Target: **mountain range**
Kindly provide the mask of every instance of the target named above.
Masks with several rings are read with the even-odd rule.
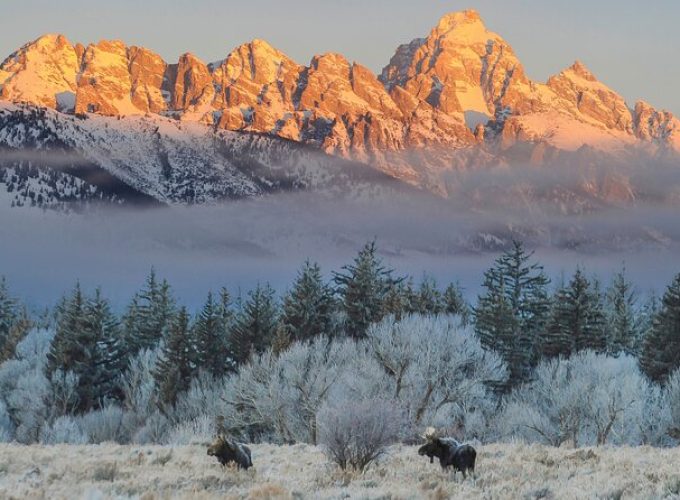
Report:
[[[297,189],[315,190],[332,196],[380,196],[419,191],[446,198],[484,197],[488,190],[471,192],[462,175],[479,169],[567,165],[581,175],[574,186],[531,187],[531,196],[570,196],[593,203],[625,202],[658,195],[639,185],[626,166],[649,162],[673,168],[680,157],[680,120],[641,101],[630,105],[578,61],[543,83],[530,80],[510,45],[499,35],[488,30],[475,10],[445,14],[427,36],[400,46],[379,75],[335,52],[314,56],[308,65],[300,64],[259,38],[235,48],[223,60],[207,63],[188,52],[171,64],[149,49],[110,40],[88,45],[73,44],[63,35],[45,35],[19,48],[0,64],[0,184],[13,204],[36,204],[58,207],[73,201],[104,200],[115,203],[134,202],[173,204],[202,203]]]

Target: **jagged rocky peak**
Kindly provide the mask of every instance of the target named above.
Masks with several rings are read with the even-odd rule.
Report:
[[[526,94],[528,89],[519,88],[528,84],[523,68],[509,45],[498,35],[488,30],[475,10],[446,14],[424,39],[417,39],[406,45],[402,45],[382,72],[381,79],[388,89],[399,86],[419,99],[448,114],[454,114],[472,111],[492,116],[500,106],[515,105],[507,99],[517,101],[519,95]]]
[[[565,71],[570,72],[579,77],[592,82],[597,81],[597,79],[593,73],[586,67],[584,63],[579,60],[577,60]]]
[[[233,49],[224,60],[212,65],[213,69],[212,76],[217,88],[217,95],[214,102],[217,108],[269,106],[279,106],[287,110],[291,109],[298,76],[302,67],[283,53],[272,46],[264,40],[257,39]]]
[[[547,85],[554,92],[569,103],[572,112],[579,115],[590,123],[610,129],[619,130],[632,133],[633,119],[624,98],[599,81],[591,71],[581,61],[576,61],[573,65],[549,79]]]
[[[88,45],[83,55],[78,82],[75,111],[79,113],[94,112],[105,115],[122,115],[139,113],[141,111],[132,104],[132,86],[128,61],[128,48],[121,40],[104,40],[94,44]]]
[[[145,48],[132,46],[128,51],[128,60],[131,82],[131,99],[134,106],[142,112],[161,113],[166,110],[170,93],[168,82],[168,65],[159,55]]]
[[[183,118],[193,118],[202,119],[203,112],[207,112],[213,99],[215,93],[212,78],[207,64],[191,53],[185,53],[180,56],[178,63],[171,71],[173,84],[171,105],[172,109],[186,113]]]
[[[635,106],[633,114],[633,119],[636,136],[642,140],[651,142],[659,146],[680,152],[680,121],[670,112],[663,110],[659,111],[645,101],[638,101]]]
[[[9,56],[0,66],[0,99],[18,102],[26,102],[62,110],[69,111],[73,109],[77,84],[75,79],[79,69],[79,57],[74,47],[67,38],[59,34],[47,34],[25,45]]]

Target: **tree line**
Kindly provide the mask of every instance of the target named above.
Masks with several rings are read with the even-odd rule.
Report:
[[[148,376],[149,403],[166,419],[176,414],[190,392],[203,384],[243,375],[261,355],[280,357],[298,345],[325,340],[371,343],[369,333],[388,317],[395,324],[411,325],[420,341],[427,341],[427,335],[408,317],[448,316],[463,330],[469,330],[482,349],[501,359],[508,376],[489,377],[485,384],[498,394],[510,394],[520,386],[537,381],[540,365],[590,352],[613,358],[634,359],[650,383],[663,385],[680,365],[680,274],[671,283],[660,300],[653,295],[643,300],[622,269],[606,286],[580,269],[553,284],[532,254],[518,242],[497,258],[485,273],[481,292],[473,305],[467,303],[460,285],[453,283],[443,288],[427,275],[416,285],[412,277],[401,276],[380,259],[374,241],[362,248],[353,260],[326,280],[318,264],[305,262],[288,291],[279,298],[269,284],[259,284],[244,296],[233,299],[227,289],[208,293],[204,305],[195,315],[176,302],[169,284],[152,270],[121,316],[116,314],[99,288],[88,296],[78,284],[59,301],[52,314],[32,318],[10,292],[5,280],[0,281],[0,362],[19,362],[26,356],[16,348],[31,332],[42,328],[49,334],[44,363],[39,368],[52,410],[62,415],[86,415],[90,412],[133,407],[143,381],[133,387],[128,374],[135,365]],[[380,369],[397,377],[395,393],[399,393],[399,364],[388,364],[386,355],[375,352]],[[21,403],[4,402],[13,428],[19,427]],[[426,408],[414,409],[411,421],[421,422]]]

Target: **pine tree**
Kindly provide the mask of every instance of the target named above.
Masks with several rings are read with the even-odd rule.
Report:
[[[566,357],[570,356],[574,349],[573,345],[572,328],[572,306],[570,302],[570,292],[566,285],[562,285],[555,292],[552,302],[552,308],[550,316],[550,320],[542,337],[540,345],[542,356],[550,358],[559,356]]]
[[[231,342],[231,333],[235,319],[235,318],[232,306],[231,296],[226,288],[222,287],[220,291],[219,302],[220,329],[221,333],[220,334],[224,339],[225,344],[226,366],[226,372],[232,372],[236,370],[236,365],[235,356]]]
[[[271,345],[276,335],[278,324],[278,310],[274,295],[274,291],[268,284],[263,286],[259,285],[249,292],[247,300],[242,304],[233,324],[230,339],[236,363],[240,364],[246,361],[252,353],[261,353]]]
[[[411,277],[407,280],[398,281],[392,284],[386,294],[384,301],[384,311],[385,315],[393,315],[398,321],[405,315],[414,313],[417,309],[418,296],[413,287],[413,283]]]
[[[631,355],[636,355],[639,335],[639,326],[635,316],[637,297],[632,285],[627,279],[624,268],[614,276],[606,295],[607,305],[606,311],[607,321],[607,353],[617,356],[621,353]]]
[[[152,269],[147,279],[145,288],[136,294],[129,307],[124,321],[126,332],[126,342],[129,355],[135,355],[139,350],[151,348],[157,345],[173,318],[175,306],[169,284],[164,280],[159,284],[154,270]]]
[[[166,331],[161,353],[154,371],[154,379],[159,401],[161,407],[173,407],[176,403],[178,395],[189,389],[196,368],[195,363],[196,355],[192,333],[189,324],[189,315],[185,307],[182,307],[174,318],[172,323]]]
[[[438,288],[436,281],[433,277],[426,275],[421,282],[418,292],[417,299],[417,312],[424,315],[436,315],[442,313],[444,310],[444,306],[441,293]]]
[[[0,277],[0,351],[4,350],[5,345],[9,339],[10,333],[14,324],[17,319],[17,303],[15,299],[10,296],[5,277]]]
[[[605,352],[607,345],[604,310],[598,282],[591,283],[579,267],[568,285],[559,289],[555,295],[552,315],[542,342],[542,351],[545,356],[568,356],[576,352],[589,349],[598,352]]]
[[[216,377],[222,377],[230,368],[230,358],[227,347],[227,336],[224,327],[224,306],[215,301],[212,293],[209,292],[205,305],[199,314],[194,327],[194,336],[196,344],[196,357],[197,367]]]
[[[442,298],[443,303],[444,313],[450,315],[459,316],[462,326],[467,326],[470,322],[470,316],[471,312],[468,303],[465,301],[461,287],[458,283],[451,283],[446,289]]]
[[[641,355],[645,339],[652,331],[654,327],[654,323],[661,307],[660,300],[656,292],[652,290],[644,304],[642,306],[636,319],[637,321],[637,329],[639,333],[634,350],[638,357]]]
[[[324,283],[319,265],[315,263],[311,265],[308,260],[299,272],[292,289],[284,298],[282,320],[283,328],[292,341],[306,341],[323,334],[330,335],[332,328],[332,318],[335,306],[332,288]]]
[[[365,245],[354,260],[353,264],[343,266],[343,272],[335,273],[334,280],[338,288],[342,303],[347,319],[346,325],[349,335],[355,338],[364,337],[369,325],[382,319],[386,312],[386,299],[391,288],[401,280],[393,278],[393,270],[386,268],[376,254],[375,241]]]
[[[510,383],[515,384],[527,380],[538,358],[540,336],[546,325],[550,308],[550,301],[547,291],[548,279],[543,272],[543,267],[536,263],[529,263],[534,253],[527,253],[520,242],[515,241],[512,248],[497,259],[493,267],[485,272],[483,286],[486,290],[479,298],[475,314],[475,329],[485,347],[496,351],[502,355],[508,366],[510,373]]]
[[[86,374],[87,378],[92,380],[91,401],[85,406],[92,406],[103,405],[107,400],[118,399],[122,397],[121,391],[120,376],[125,366],[126,360],[126,354],[122,330],[118,319],[111,310],[110,303],[101,295],[101,290],[97,289],[93,298],[87,301],[85,308],[85,323],[90,336],[94,339],[94,351],[91,358],[91,373]]]
[[[87,410],[92,400],[92,380],[91,375],[96,345],[96,340],[87,326],[86,300],[78,283],[70,296],[63,298],[57,310],[57,322],[55,335],[48,356],[47,370],[48,378],[56,371],[63,373],[73,372],[79,379],[77,408],[81,411]]]
[[[590,301],[588,310],[589,314],[588,319],[588,329],[584,338],[584,344],[581,348],[577,345],[578,350],[590,349],[600,353],[606,352],[607,346],[607,326],[605,308],[605,294],[602,290],[601,282],[596,276],[592,282],[591,292],[589,296]]]
[[[668,287],[662,299],[660,308],[654,320],[653,327],[644,339],[640,359],[640,365],[645,374],[652,380],[658,382],[664,382],[671,373],[680,366],[680,275],[679,273]]]

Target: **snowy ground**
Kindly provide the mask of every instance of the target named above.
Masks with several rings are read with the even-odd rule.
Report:
[[[430,465],[427,459],[418,456],[415,447],[398,446],[390,449],[389,454],[363,474],[343,474],[327,462],[318,448],[305,445],[284,446],[264,445],[253,446],[254,469],[244,472],[221,468],[202,446],[163,447],[159,446],[123,446],[107,444],[84,446],[34,446],[0,445],[0,498],[39,498],[62,499],[140,498],[146,500],[172,498],[240,498],[259,499],[282,498],[433,498],[486,498],[491,499],[514,498],[680,498],[680,449],[628,448],[556,449],[535,445],[490,445],[479,448],[477,479],[463,481],[441,472],[437,464]]]

